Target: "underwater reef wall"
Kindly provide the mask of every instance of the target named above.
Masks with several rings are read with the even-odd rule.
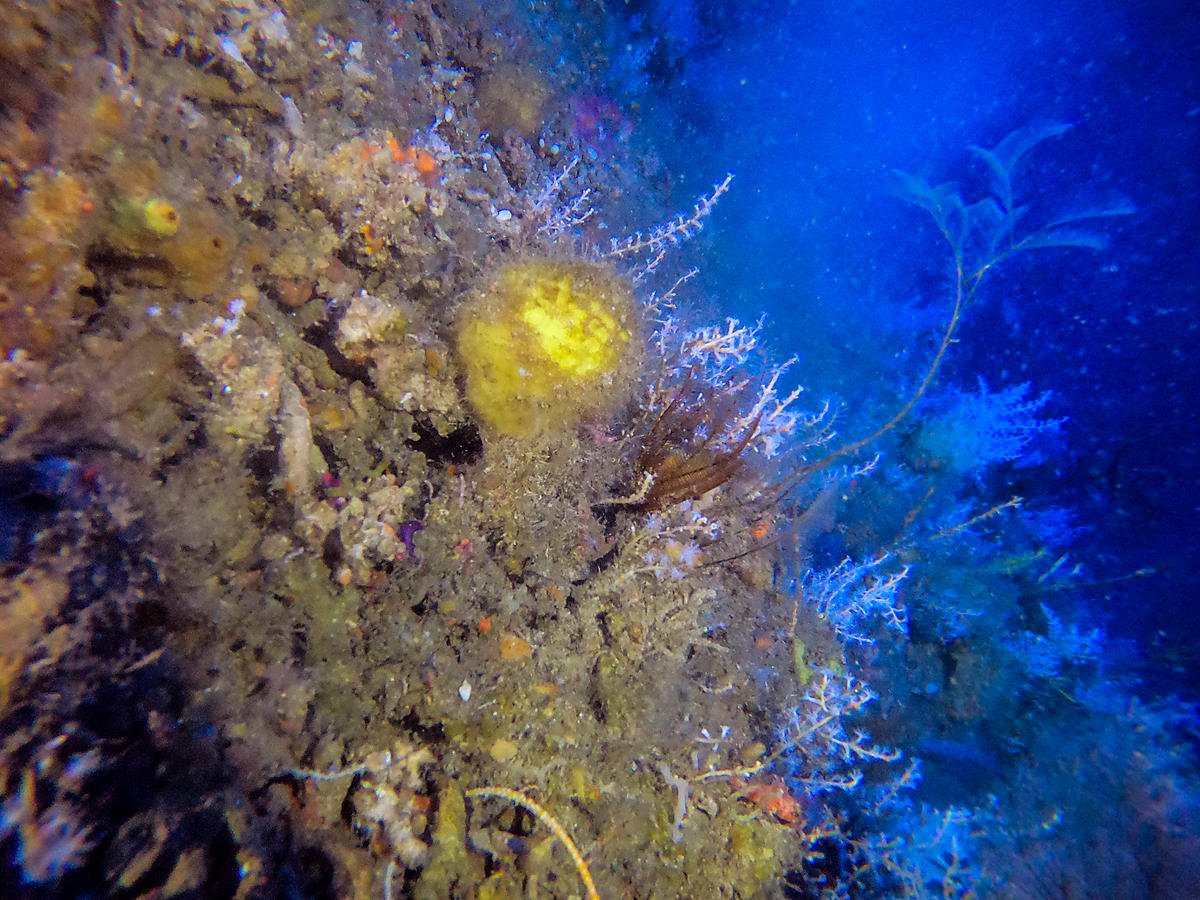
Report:
[[[1072,810],[1070,791],[1011,813],[988,801],[908,799],[919,774],[900,744],[971,767],[986,795],[1002,771],[1035,780],[1028,758],[1072,672],[1095,662],[1091,633],[1020,594],[1042,554],[1025,546],[986,559],[1009,593],[972,592],[970,538],[1012,504],[979,513],[946,480],[969,465],[932,459],[956,433],[947,411],[914,437],[889,424],[876,435],[906,468],[881,476],[864,440],[835,451],[833,413],[789,384],[797,362],[767,359],[762,324],[704,323],[687,310],[688,246],[732,183],[728,177],[681,215],[661,205],[662,167],[604,92],[605,16],[563,3],[532,7],[446,2],[5,3],[0,18],[0,585],[0,895],[15,896],[611,897],[965,895],[998,882],[1017,843],[1036,859],[1049,810]],[[1125,824],[1175,854],[1195,832],[1159,829],[1177,774],[1109,719],[1089,724],[1123,771],[1093,760],[1115,797],[1134,784],[1154,795]],[[925,519],[912,473],[936,469],[945,504]],[[1011,416],[1036,414],[1042,402],[980,389],[973,411],[1006,396]],[[1142,710],[1143,732],[1167,747],[1174,719]],[[1008,691],[989,677],[1002,670],[1046,682],[1034,692]],[[848,496],[869,496],[876,519],[847,514]],[[968,619],[997,623],[986,639],[965,637]],[[1010,429],[1022,438],[1052,427],[1028,422]],[[982,722],[978,744],[957,736]]]

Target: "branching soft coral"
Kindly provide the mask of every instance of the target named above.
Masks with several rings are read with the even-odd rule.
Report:
[[[690,499],[695,499],[732,479],[745,465],[743,453],[755,437],[762,414],[745,426],[739,426],[739,411],[745,388],[728,392],[715,392],[689,374],[674,396],[657,418],[646,437],[636,465],[646,488],[632,505],[642,510],[655,510]]]
[[[953,267],[953,306],[939,345],[920,382],[896,413],[868,436],[845,444],[815,464],[802,468],[794,481],[864,449],[905,420],[930,389],[957,334],[965,309],[975,300],[985,277],[1008,258],[1028,250],[1056,248],[1104,249],[1108,237],[1096,228],[1099,222],[1136,212],[1134,204],[1121,198],[1059,213],[1037,228],[1022,231],[1028,207],[1016,203],[1012,178],[1026,155],[1044,140],[1064,134],[1072,126],[1055,123],[1030,125],[1012,132],[992,149],[970,148],[987,165],[989,173],[989,195],[968,204],[954,183],[932,185],[919,176],[897,171],[899,197],[929,212],[950,250]]]

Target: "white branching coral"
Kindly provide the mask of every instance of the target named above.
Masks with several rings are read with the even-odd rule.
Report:
[[[1041,609],[1046,621],[1045,635],[1026,631],[1006,644],[1006,648],[1018,659],[1029,674],[1036,678],[1052,679],[1064,674],[1068,668],[1093,665],[1100,659],[1104,645],[1104,635],[1100,628],[1086,629],[1075,623],[1066,623],[1043,603]]]
[[[579,166],[580,158],[576,157],[531,194],[529,201],[529,216],[538,223],[536,231],[539,236],[552,240],[571,234],[580,226],[594,216],[595,208],[590,205],[593,189],[585,187],[560,202],[559,198],[563,195],[567,184]]]
[[[751,326],[729,317],[723,325],[709,325],[684,330],[675,317],[668,315],[659,321],[651,341],[664,364],[659,377],[650,390],[647,405],[654,410],[669,403],[680,378],[692,378],[714,393],[738,394],[749,389],[754,381],[760,382],[751,402],[740,410],[725,430],[731,435],[743,434],[754,426],[754,433],[747,449],[768,459],[778,456],[786,449],[806,449],[826,444],[834,435],[832,411],[826,402],[818,411],[804,414],[794,408],[804,389],[798,386],[786,394],[780,394],[780,381],[797,362],[796,356],[759,373],[760,339],[765,316]]]
[[[704,366],[704,378],[713,384],[747,365],[759,345],[759,338],[765,319],[764,315],[752,326],[742,324],[735,318],[727,318],[724,326],[716,325],[705,326],[685,332],[680,337],[678,353],[682,365],[699,364]],[[794,358],[784,365],[789,366],[794,362]]]
[[[852,853],[862,860],[863,865],[885,873],[902,887],[904,897],[974,897],[986,885],[987,877],[979,862],[982,839],[999,821],[994,808],[968,808],[953,806],[940,809],[922,803],[918,809],[908,805],[903,812],[903,830],[870,833],[848,841]]]
[[[907,611],[896,595],[910,569],[906,566],[891,574],[883,574],[879,570],[890,557],[885,554],[872,561],[857,563],[847,557],[831,569],[819,572],[809,569],[798,587],[805,601],[830,622],[839,637],[845,642],[865,645],[874,644],[875,640],[864,628],[864,624],[879,620],[887,627],[902,633],[907,633]]]
[[[728,190],[733,178],[732,174],[727,174],[722,182],[715,185],[710,193],[699,198],[690,214],[680,214],[668,221],[652,228],[647,232],[638,231],[624,238],[615,238],[611,240],[609,248],[600,254],[603,258],[611,260],[624,260],[641,256],[643,260],[634,273],[634,281],[639,281],[658,267],[671,248],[684,242],[702,230],[705,219],[711,214],[717,202]]]
[[[1033,395],[1027,382],[992,392],[981,378],[976,392],[952,391],[943,401],[944,411],[923,421],[915,439],[915,446],[930,463],[954,472],[980,475],[989,465],[1020,460],[1038,435],[1057,431],[1066,419],[1043,419],[1042,411],[1052,398],[1051,392]]]
[[[639,230],[622,238],[611,238],[607,249],[583,241],[582,254],[593,258],[633,265],[627,274],[636,285],[658,268],[672,248],[682,244],[702,230],[704,222],[714,209],[718,201],[729,189],[733,176],[728,174],[709,193],[698,198],[690,213],[682,213],[643,232]],[[526,206],[528,218],[533,222],[538,236],[551,242],[566,238],[578,238],[578,228],[595,215],[592,189],[584,185],[568,195],[568,187],[575,179],[580,160],[577,156],[531,192]]]
[[[784,777],[788,785],[813,798],[835,791],[848,792],[859,788],[864,776],[860,766],[869,763],[891,763],[900,760],[903,754],[898,750],[875,744],[864,729],[849,730],[851,719],[878,697],[867,684],[852,676],[813,666],[800,701],[786,712],[782,726],[777,731],[773,750],[750,766],[720,769],[708,768],[693,780],[702,781],[723,778],[752,778],[764,772],[773,770]],[[915,783],[917,768],[911,765],[895,782],[893,794]]]
[[[814,675],[798,705],[790,710],[779,737],[780,748],[772,755],[781,759],[788,770],[788,782],[801,786],[807,792],[814,795],[833,790],[850,791],[858,787],[864,777],[859,765],[871,762],[894,762],[901,757],[900,751],[873,744],[868,734],[860,728],[848,733],[847,720],[877,697],[865,683],[849,675],[840,675],[826,669],[814,669]]]

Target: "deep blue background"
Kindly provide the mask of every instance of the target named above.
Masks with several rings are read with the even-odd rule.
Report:
[[[728,170],[736,174],[734,189],[714,214],[701,288],[723,312],[751,320],[766,310],[775,351],[802,355],[798,378],[816,393],[843,402],[842,434],[864,434],[919,375],[949,310],[945,246],[923,213],[893,196],[896,168],[959,184],[968,197],[978,196],[987,182],[968,145],[994,146],[1010,131],[1036,121],[1066,122],[1075,128],[1032,152],[1017,184],[1036,215],[1124,196],[1138,205],[1136,215],[1105,223],[1109,249],[1040,251],[1012,260],[991,277],[968,316],[940,380],[972,386],[978,373],[996,387],[1024,381],[1056,394],[1048,414],[1070,416],[1053,470],[1032,486],[1040,503],[1066,506],[1085,530],[1071,557],[1085,566],[1077,596],[1114,636],[1139,638],[1147,658],[1144,676],[1155,689],[1199,691],[1200,592],[1197,588],[1197,465],[1200,461],[1200,366],[1197,361],[1200,155],[1200,7],[1195,3],[1034,2],[687,2],[618,3],[647,79],[624,86],[642,110],[639,126],[656,134],[681,209]]]

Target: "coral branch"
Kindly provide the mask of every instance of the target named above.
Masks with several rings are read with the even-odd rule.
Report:
[[[733,178],[732,174],[727,174],[724,180],[715,186],[710,194],[701,197],[694,206],[691,214],[686,216],[682,214],[667,222],[654,227],[647,234],[639,231],[622,239],[613,239],[608,250],[601,254],[603,258],[615,260],[641,254],[651,257],[650,261],[643,267],[643,273],[654,269],[667,250],[684,242],[702,229],[704,220],[712,211],[720,197],[726,193]]]
[[[541,805],[524,793],[508,788],[486,786],[466,790],[466,797],[489,797],[506,800],[525,809],[538,818],[564,846],[572,859],[590,900],[599,900],[599,895],[586,862],[573,840],[562,825]]]

